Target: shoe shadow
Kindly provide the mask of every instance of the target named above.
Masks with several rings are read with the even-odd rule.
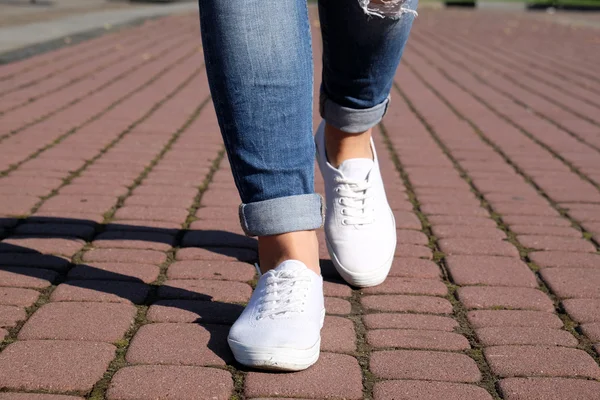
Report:
[[[61,256],[43,253],[28,247],[0,241],[0,271],[44,279],[48,278],[48,270],[57,272],[51,284],[70,286],[92,293],[99,293],[116,297],[112,301],[125,300],[133,304],[148,306],[150,322],[180,322],[200,324],[210,335],[207,347],[219,358],[229,365],[233,365],[242,370],[247,370],[235,362],[226,340],[228,329],[243,311],[244,303],[217,301],[207,290],[197,289],[191,290],[167,284],[147,283],[134,276],[99,268],[92,263],[81,262],[75,263]],[[8,239],[23,238],[59,238],[88,240],[93,239],[160,243],[170,246],[178,246],[179,250],[198,248],[242,262],[251,264],[257,261],[257,240],[239,234],[220,230],[182,230],[122,224],[118,223],[98,224],[89,220],[53,217],[29,217],[20,219],[0,218],[0,238]],[[343,282],[330,260],[321,259],[321,264],[324,280],[334,282]],[[211,261],[195,260],[201,270],[203,263]],[[169,315],[178,314],[170,320]]]

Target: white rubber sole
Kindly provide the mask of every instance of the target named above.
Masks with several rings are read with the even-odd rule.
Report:
[[[326,243],[328,251],[335,268],[345,281],[349,284],[356,287],[369,287],[378,285],[384,282],[388,275],[392,265],[396,248],[395,244],[389,257],[383,264],[365,272],[359,273],[350,271],[341,264],[337,256],[333,250],[327,238],[326,239]],[[396,235],[396,229],[394,229],[394,244],[397,240]],[[395,226],[395,219],[392,212],[392,217],[394,228]]]
[[[241,364],[250,367],[260,369],[276,371],[300,371],[308,368],[317,362],[320,354],[320,336],[315,344],[308,348],[303,349],[249,346],[228,338],[228,343],[236,360]],[[321,329],[324,322],[325,310],[323,310],[321,321]]]

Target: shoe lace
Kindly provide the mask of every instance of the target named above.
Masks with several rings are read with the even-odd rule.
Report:
[[[265,288],[265,294],[260,304],[257,319],[282,317],[290,313],[304,312],[311,281],[309,276],[300,272],[282,271],[271,271],[267,277]]]
[[[346,178],[336,177],[337,186],[335,190],[339,196],[338,202],[342,205],[341,214],[345,217],[342,221],[342,225],[362,225],[374,223],[374,211],[373,204],[374,200],[370,190],[372,186],[368,181],[358,181]]]

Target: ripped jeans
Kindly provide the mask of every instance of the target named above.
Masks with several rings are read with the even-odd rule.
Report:
[[[323,224],[323,204],[321,196],[314,192],[314,168],[315,146],[313,140],[313,72],[310,27],[306,0],[199,0],[202,39],[211,94],[236,185],[241,198],[240,219],[245,232],[252,236],[264,236],[296,231],[317,229]],[[319,0],[319,16],[323,42],[323,68],[320,92],[320,115],[331,125],[347,133],[362,132],[379,123],[385,113],[394,76],[412,25],[418,0]]]

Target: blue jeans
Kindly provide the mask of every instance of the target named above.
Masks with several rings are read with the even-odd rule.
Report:
[[[242,202],[239,211],[242,228],[250,236],[264,236],[319,228],[323,224],[324,206],[321,196],[314,192],[314,166],[315,148],[312,131],[313,68],[310,29],[306,0],[199,0],[202,39],[211,93],[233,174]],[[380,122],[387,108],[393,79],[412,25],[418,0],[396,0],[396,8],[388,10],[382,8],[386,3],[364,0],[320,0],[319,13],[323,42],[323,72],[320,93],[320,114],[327,123],[349,134],[365,131]]]

